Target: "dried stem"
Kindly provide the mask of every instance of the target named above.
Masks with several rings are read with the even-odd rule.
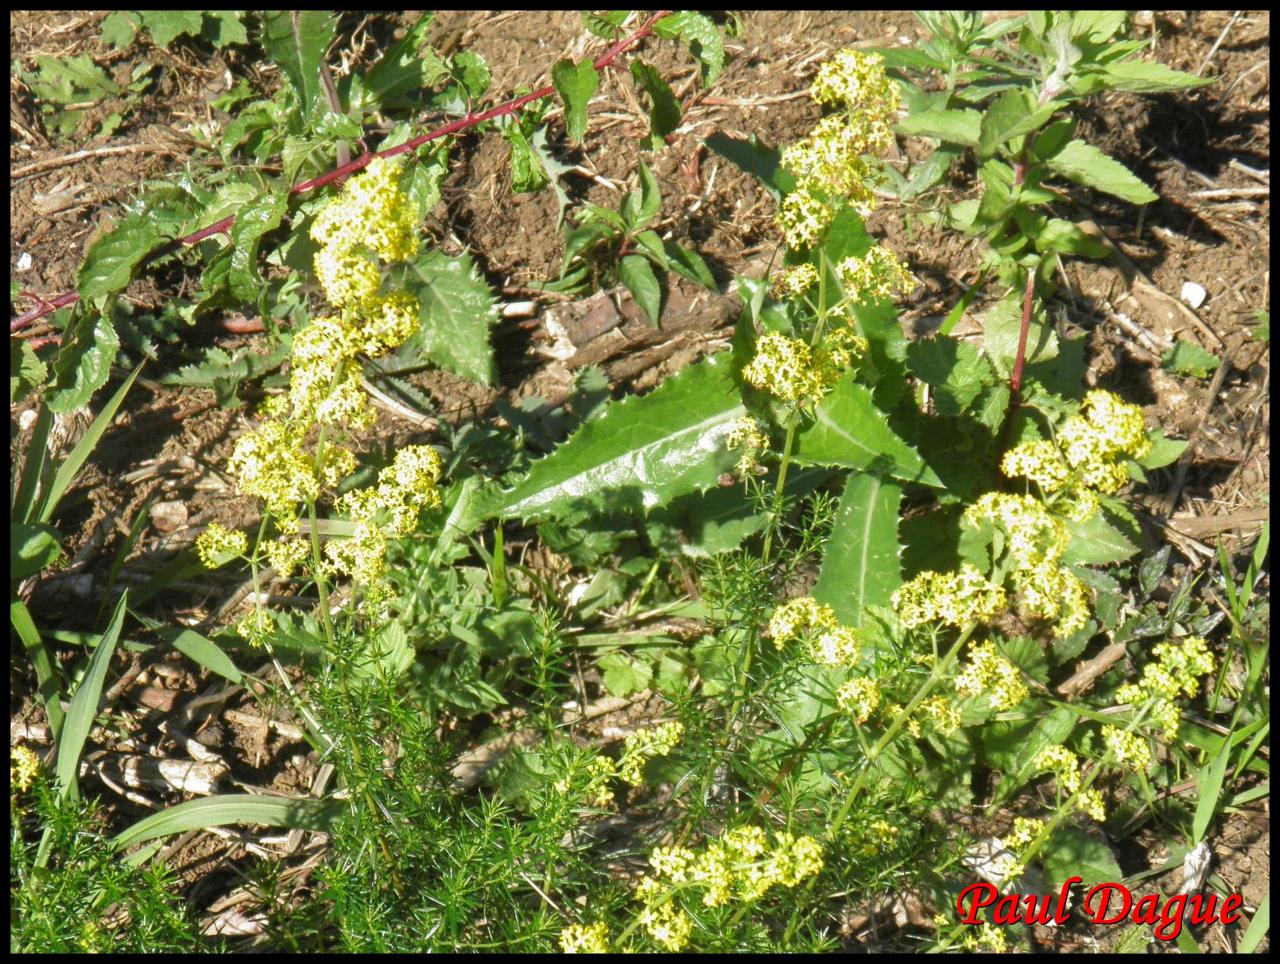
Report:
[[[553,85],[548,85],[513,99],[499,106],[480,113],[471,113],[419,137],[384,151],[368,153],[321,176],[301,183],[290,189],[290,195],[301,194],[343,178],[364,168],[376,158],[384,158],[414,151],[423,144],[470,128],[497,117],[511,114],[527,104],[551,95],[555,89]],[[214,235],[229,232],[236,216],[230,216],[195,233],[167,242],[149,254],[147,261],[169,254],[183,246],[191,246]],[[49,313],[75,303],[79,297],[78,292],[72,291],[47,300],[42,299],[37,306],[11,320],[11,334],[22,329]],[[671,12],[663,10],[656,13],[631,35],[616,43],[592,64],[599,71],[608,66],[624,51],[652,33],[654,25]]]

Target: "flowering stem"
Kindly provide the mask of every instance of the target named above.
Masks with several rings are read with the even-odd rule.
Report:
[[[363,169],[376,158],[386,158],[413,151],[427,142],[465,130],[497,117],[510,114],[529,103],[551,95],[555,90],[554,85],[547,85],[489,110],[478,113],[471,112],[424,135],[384,151],[368,153],[321,176],[303,182],[291,188],[288,194],[297,195],[328,184]],[[169,241],[152,251],[145,260],[150,261],[178,250],[183,246],[191,246],[216,234],[228,233],[235,220],[233,215],[189,235]],[[11,334],[22,329],[55,310],[75,303],[79,298],[78,292],[71,291],[41,302],[35,307],[11,320]],[[670,11],[663,10],[657,12],[632,34],[615,44],[592,64],[598,70],[610,65],[620,54],[650,34],[658,21],[669,15]]]

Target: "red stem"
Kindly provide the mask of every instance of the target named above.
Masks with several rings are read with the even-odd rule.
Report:
[[[1035,279],[1035,267],[1028,269],[1028,274],[1022,314],[1018,345],[1010,381],[1012,400],[1016,404],[1022,385],[1023,370],[1031,316]]]
[[[479,114],[471,113],[408,142],[380,152],[368,153],[324,175],[301,183],[291,188],[290,195],[301,194],[333,182],[364,168],[377,157],[390,157],[413,151],[424,143],[464,130],[497,117],[510,114],[529,103],[554,93],[554,85],[548,85]],[[628,37],[618,42],[592,63],[597,71],[609,66],[621,53],[651,33],[656,22],[671,13],[664,10],[655,14]],[[72,291],[41,302],[34,308],[11,320],[11,334],[22,329],[47,314],[76,302],[79,298],[78,292]],[[177,250],[181,245],[191,246],[213,235],[228,232],[235,220],[235,216],[231,216],[192,234],[167,242],[148,255],[149,260]]]

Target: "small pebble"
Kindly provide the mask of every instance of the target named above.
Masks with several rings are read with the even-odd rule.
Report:
[[[1194,282],[1188,281],[1182,285],[1181,292],[1181,297],[1183,301],[1193,308],[1199,308],[1205,301],[1207,297],[1206,289],[1202,286]]]

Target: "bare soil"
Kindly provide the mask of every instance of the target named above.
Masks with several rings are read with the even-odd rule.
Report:
[[[1215,85],[1178,96],[1107,95],[1084,111],[1082,134],[1155,186],[1161,199],[1142,211],[1085,190],[1072,193],[1070,218],[1092,221],[1132,264],[1128,276],[1113,265],[1072,264],[1053,307],[1066,327],[1088,332],[1089,380],[1143,402],[1150,423],[1195,442],[1181,464],[1154,474],[1146,499],[1151,536],[1176,547],[1178,581],[1211,569],[1219,537],[1233,554],[1248,548],[1269,513],[1269,353],[1251,337],[1256,312],[1269,306],[1269,12],[1149,14],[1146,27],[1161,63],[1218,78]],[[247,71],[264,90],[275,81],[255,74],[248,54],[180,40],[167,51],[139,42],[117,51],[98,40],[102,13],[16,12],[11,15],[10,275],[27,291],[46,298],[72,289],[87,246],[147,179],[170,177],[186,165],[188,124],[221,121],[209,102]],[[659,178],[664,198],[661,228],[701,253],[722,283],[739,273],[758,273],[777,243],[772,202],[756,181],[705,149],[701,140],[716,130],[778,144],[802,136],[820,113],[804,93],[818,63],[843,45],[913,43],[919,32],[909,13],[746,12],[722,77],[709,91],[697,88],[694,65],[670,44],[648,43],[642,56],[664,73],[686,108],[670,148],[648,161]],[[71,494],[58,521],[73,562],[33,598],[39,624],[92,630],[112,562],[140,513],[148,513],[136,545],[123,561],[122,579],[136,583],[163,569],[209,520],[246,528],[255,520],[256,506],[236,495],[221,471],[245,414],[217,408],[211,392],[168,388],[144,379]],[[577,305],[544,296],[534,319],[509,322],[496,332],[500,382],[490,391],[441,374],[420,382],[450,423],[495,414],[495,404],[537,394],[554,401],[583,363],[602,365],[613,387],[642,389],[723,344],[736,315],[731,298],[708,299],[678,288],[661,333],[638,321],[634,307],[610,298]],[[160,659],[123,656],[111,675],[135,674],[117,695],[115,733],[96,732],[96,753],[138,752],[189,760],[185,735],[203,743],[226,765],[225,790],[236,784],[298,794],[311,793],[318,769],[281,705],[275,712],[255,694],[203,678],[176,654]],[[564,249],[552,193],[511,194],[505,142],[496,134],[467,134],[457,145],[444,196],[428,227],[445,251],[469,250],[505,301],[530,299],[537,284],[556,276]],[[493,72],[493,102],[542,83],[554,60],[600,50],[575,13],[440,12],[432,37],[481,53]],[[155,82],[135,100],[98,104],[73,136],[59,142],[42,130],[39,105],[17,74],[43,56],[83,54],[122,78],[143,60],[156,64]],[[613,207],[634,184],[636,142],[648,125],[625,71],[602,78],[583,148],[561,158],[588,171],[570,184],[576,197]],[[978,244],[928,230],[889,203],[870,222],[922,279],[903,316],[919,329],[946,312],[977,274]],[[246,835],[190,834],[172,844],[172,859],[196,904],[213,918],[239,883],[233,869],[254,850]],[[1247,809],[1228,818],[1211,841],[1222,881],[1254,907],[1269,887],[1269,814]],[[173,586],[151,604],[157,617],[208,626],[232,617],[245,588],[205,574]],[[1221,374],[1209,380],[1175,376],[1158,367],[1141,333],[1191,340],[1223,359]],[[11,731],[40,743],[41,721],[22,656],[16,646],[11,661]],[[151,809],[189,798],[180,789],[144,788],[131,800],[101,782],[112,822],[122,828]],[[188,280],[179,268],[143,275],[126,297],[137,312],[156,311]],[[341,61],[360,67],[401,24],[394,16],[353,17],[363,41]],[[212,317],[191,330],[191,338],[233,349],[249,339]],[[1126,842],[1126,872],[1163,864],[1162,842]],[[421,426],[384,411],[376,433],[398,441],[422,437]],[[1045,949],[1087,949],[1096,931],[1035,936]],[[1208,299],[1194,311],[1178,300],[1185,281],[1203,285]],[[11,453],[25,450],[22,407],[11,410]],[[100,118],[115,110],[125,122],[108,138],[95,136]],[[1214,949],[1227,949],[1241,935],[1198,934]],[[886,946],[884,936],[850,934],[850,946]],[[1170,892],[1182,882],[1176,873],[1149,883]]]

